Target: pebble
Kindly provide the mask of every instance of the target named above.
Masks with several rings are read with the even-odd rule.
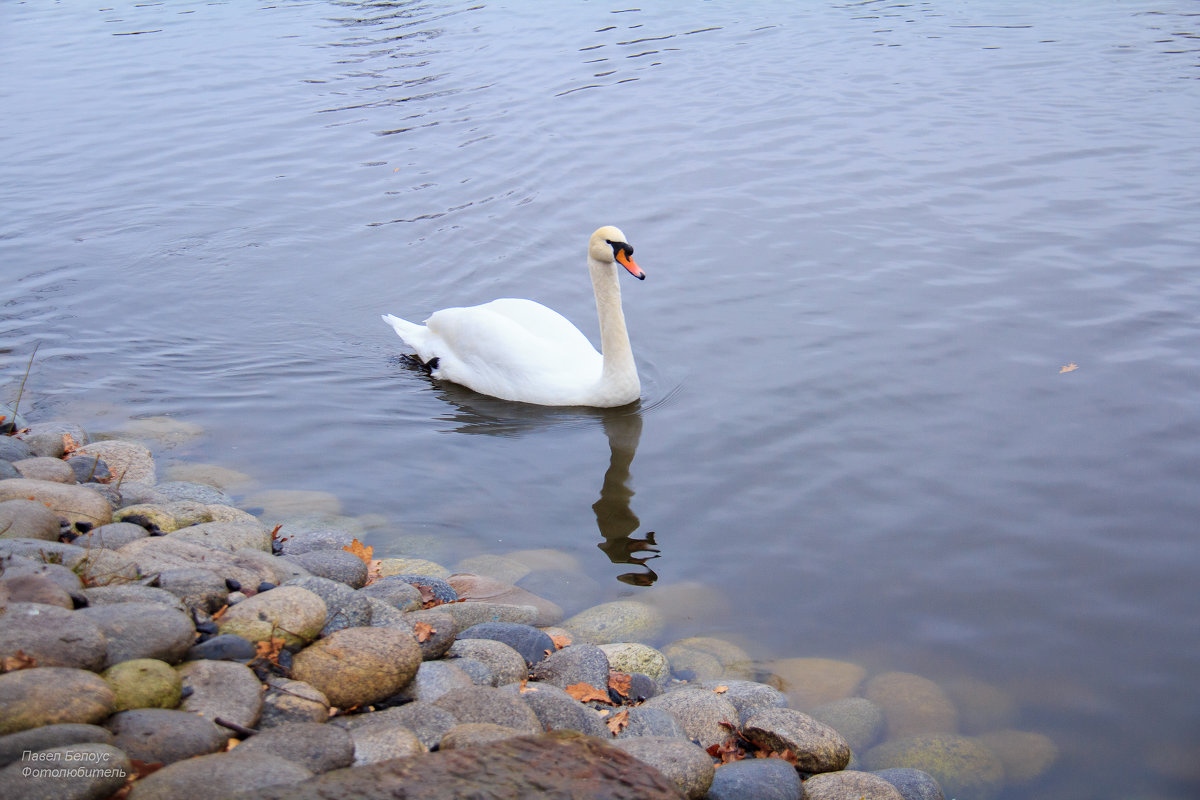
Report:
[[[557,605],[567,614],[573,614],[602,601],[606,590],[595,580],[585,574],[573,570],[555,569],[535,569],[516,582],[515,586],[531,593]]]
[[[380,560],[379,570],[382,577],[414,576],[421,576],[442,579],[449,577],[451,571],[440,564],[423,558],[406,557],[402,558],[385,558]]]
[[[167,591],[160,588],[137,583],[114,583],[104,586],[88,587],[81,592],[91,607],[124,603],[157,603],[186,614],[186,608],[179,598]]]
[[[611,669],[625,673],[641,673],[649,676],[657,683],[660,690],[665,689],[670,680],[670,663],[662,652],[647,645],[634,642],[622,642],[598,645],[607,657]]]
[[[332,705],[341,708],[372,703],[396,694],[413,679],[421,662],[421,652],[414,638],[408,633],[386,628],[357,627],[336,631],[296,654],[292,670],[293,677],[311,684],[326,695]]]
[[[424,749],[435,748],[444,736],[458,722],[453,713],[423,701],[413,701],[404,705],[370,713],[334,718],[329,722],[352,730],[362,727],[385,723],[412,731],[417,737]]]
[[[348,531],[317,526],[309,526],[299,522],[284,522],[277,534],[276,542],[280,542],[280,552],[287,556],[317,551],[327,550],[344,551],[345,547],[351,546],[357,534]]]
[[[23,478],[48,481],[66,484],[76,484],[74,470],[59,458],[36,456],[31,458],[11,462]]]
[[[173,538],[191,541],[213,548],[233,553],[243,549],[258,550],[269,553],[271,549],[271,539],[269,533],[260,523],[256,522],[204,522],[180,528],[173,533]]]
[[[552,653],[539,663],[535,664],[530,674],[533,679],[551,684],[563,689],[572,684],[584,682],[603,691],[607,690],[610,665],[607,656],[599,646],[584,644],[575,644]]]
[[[327,615],[319,635],[327,636],[336,631],[348,628],[367,627],[371,622],[371,607],[366,598],[345,584],[324,578],[313,576],[289,579],[284,586],[296,586],[312,592],[320,597],[325,603]]]
[[[0,501],[16,499],[32,499],[47,506],[54,514],[65,519],[71,525],[81,521],[102,526],[112,521],[112,510],[107,499],[94,489],[85,486],[22,478],[0,479]]]
[[[504,622],[527,625],[531,625],[538,620],[538,611],[535,606],[527,605],[520,606],[488,602],[462,602],[439,606],[452,616],[460,630],[478,624],[488,622]]]
[[[12,462],[34,457],[35,453],[31,446],[21,439],[13,436],[3,435],[0,439],[0,461]],[[0,415],[8,416],[6,412],[0,412]]]
[[[716,663],[716,674],[697,674],[696,679],[752,679],[755,672],[751,658],[742,648],[726,640],[714,637],[690,637],[670,643],[663,648],[663,652],[676,671],[693,669],[691,665],[692,660],[702,664]]]
[[[324,723],[329,718],[330,704],[327,697],[316,688],[304,682],[270,675],[267,681],[267,689],[263,697],[263,705],[258,724],[260,730],[298,722]]]
[[[953,733],[958,731],[957,710],[943,691],[936,683],[918,675],[901,672],[889,672],[872,677],[865,686],[865,697],[883,710],[889,738],[896,738],[931,733]]]
[[[455,604],[459,599],[459,595],[448,582],[437,577],[414,574],[395,574],[381,579],[380,582],[397,581],[409,584],[427,593],[439,603],[448,604]]]
[[[359,589],[360,593],[385,603],[401,611],[412,611],[420,609],[422,605],[421,593],[414,585],[401,581],[395,581],[383,579]]]
[[[447,732],[439,744],[439,749],[446,751],[482,745],[521,736],[524,732],[513,727],[494,723],[460,723]]]
[[[79,743],[46,749],[40,752],[38,762],[17,762],[0,770],[0,796],[30,800],[91,800],[108,797],[122,787],[132,772],[130,761],[124,752],[108,744],[98,743]]]
[[[137,481],[153,485],[157,481],[155,462],[148,448],[134,442],[119,440],[105,440],[84,445],[75,451],[77,455],[90,456],[99,456],[106,463],[113,474],[119,476],[122,481]]]
[[[0,556],[0,566],[6,579],[20,575],[40,575],[50,578],[69,593],[78,593],[82,588],[82,582],[77,574],[70,569],[60,564],[45,563],[16,555]]]
[[[989,800],[999,792],[1004,778],[1004,766],[995,754],[975,739],[949,734],[926,734],[887,741],[866,752],[863,758],[866,767],[874,771],[903,767],[919,769],[931,775],[948,797],[965,797]]]
[[[7,596],[9,603],[30,603],[56,606],[70,610],[75,609],[71,594],[50,577],[37,574],[24,574],[0,578],[0,584]]]
[[[214,550],[198,543],[168,536],[151,537],[132,542],[120,548],[117,553],[130,559],[147,575],[180,568],[203,568],[218,573],[223,579],[233,579],[246,586],[256,586],[264,580],[274,581],[277,577],[274,571],[260,563],[239,557],[239,553],[231,553]]]
[[[180,709],[200,714],[215,721],[219,718],[246,727],[252,727],[257,723],[262,707],[262,686],[254,672],[245,665],[229,661],[202,660],[187,662],[177,667],[185,692],[189,692],[180,705]]]
[[[206,505],[218,505],[229,506],[233,504],[228,494],[216,487],[208,484],[178,480],[157,482],[156,488],[162,495],[172,501],[189,501]]]
[[[528,591],[491,577],[473,574],[456,574],[449,577],[447,581],[461,599],[469,600],[473,603],[490,604],[497,606],[532,607],[536,610],[532,619],[525,623],[517,619],[497,617],[496,621],[516,622],[541,627],[558,624],[564,617],[562,609],[557,605]]]
[[[864,679],[867,670],[854,663],[822,658],[788,658],[770,662],[767,666],[779,678],[779,687],[787,696],[791,707],[798,710],[805,711],[830,702],[854,695]]]
[[[61,723],[80,723],[89,724],[101,722],[112,713],[115,699],[112,690],[104,680],[91,671],[61,667],[44,666],[0,674],[0,735]]]
[[[544,730],[570,730],[607,739],[612,736],[603,718],[596,710],[574,698],[562,689],[545,683],[530,682],[522,686],[518,684],[511,684],[501,688],[516,696],[533,710]]]
[[[159,709],[135,709],[114,714],[103,724],[114,735],[114,744],[132,758],[148,763],[168,764],[221,750],[227,742],[228,732],[203,716],[179,710]]]
[[[760,710],[771,708],[782,708],[787,706],[787,698],[778,690],[768,685],[751,681],[737,680],[711,681],[698,684],[698,688],[719,693],[737,708],[739,716],[739,724],[743,724]]]
[[[89,607],[75,612],[93,622],[103,633],[107,643],[105,667],[133,659],[156,659],[174,664],[181,660],[196,637],[193,622],[181,611],[157,602],[123,602]]]
[[[864,752],[879,741],[884,731],[884,715],[882,709],[870,700],[861,697],[845,698],[825,704],[811,711],[811,716],[838,731],[845,738],[854,753]]]
[[[1049,737],[1039,733],[1007,729],[983,734],[975,739],[994,753],[1004,766],[1006,783],[1017,784],[1027,783],[1041,776],[1057,759],[1057,747]]]
[[[248,738],[236,748],[240,756],[249,753],[264,753],[282,757],[305,768],[316,775],[338,768],[348,766],[355,762],[355,743],[348,732],[335,726],[312,722],[302,722],[281,725]]]
[[[803,785],[797,772],[789,763],[781,759],[767,758],[755,758],[737,761],[722,765],[716,772],[713,782],[706,796],[706,800],[800,800],[805,797]]]
[[[134,541],[148,537],[149,533],[144,527],[126,522],[116,522],[97,527],[74,540],[73,544],[83,547],[103,548],[109,550],[116,550]]]
[[[573,634],[578,641],[596,644],[635,641],[646,641],[656,639],[666,623],[661,613],[651,606],[637,601],[615,601],[591,607],[563,621],[561,625]]]
[[[688,739],[688,735],[676,716],[671,712],[663,708],[648,706],[643,704],[629,708],[624,726],[617,731],[616,737],[620,739],[645,736],[656,736]]]
[[[477,624],[459,632],[457,640],[476,639],[484,639],[498,641],[508,645],[521,654],[527,665],[531,666],[547,658],[547,653],[555,653],[554,641],[546,634],[535,627],[512,623],[490,622]],[[604,659],[605,677],[607,677],[607,659]]]
[[[934,778],[926,772],[911,768],[891,768],[873,772],[876,776],[880,777],[892,784],[900,793],[904,800],[945,800],[942,789]]]
[[[904,800],[903,795],[891,783],[876,775],[865,772],[850,770],[837,771],[812,776],[804,784],[804,800]]]
[[[51,541],[56,541],[60,532],[59,516],[42,503],[26,499],[11,499],[0,502],[0,538],[24,538]]]
[[[470,676],[452,662],[444,661],[426,661],[421,663],[413,680],[390,699],[391,702],[404,701],[402,702],[421,701],[432,703],[452,689],[474,685]]]
[[[459,723],[490,723],[512,727],[523,733],[535,734],[542,732],[542,725],[531,708],[512,694],[494,688],[473,686],[451,690],[437,700],[434,705],[453,714]]]
[[[702,748],[724,743],[731,736],[731,731],[724,723],[736,725],[739,718],[738,710],[729,700],[718,694],[695,687],[683,687],[648,700],[642,707],[657,708],[670,712],[679,722],[688,737],[698,741]]]
[[[257,650],[255,644],[235,634],[221,634],[194,645],[187,652],[184,657],[185,661],[208,660],[222,660],[246,663],[254,659],[257,655]]]
[[[499,686],[520,681],[527,676],[527,668],[524,658],[509,646],[501,642],[483,639],[456,639],[446,652],[447,657],[454,659],[473,660],[485,666],[488,672],[487,684],[491,686]]]
[[[322,598],[309,590],[298,586],[283,586],[249,598],[229,608],[218,622],[220,633],[232,633],[253,642],[267,641],[272,638],[282,638],[288,646],[301,646],[313,641],[320,633],[327,618],[327,608]]]
[[[216,753],[173,763],[137,781],[129,795],[129,800],[176,800],[183,797],[193,800],[220,800],[239,790],[252,791],[259,788],[298,783],[312,776],[310,771],[295,763],[279,756],[263,753],[250,753],[239,755],[236,749],[229,753]]]
[[[33,660],[40,667],[68,667],[85,670],[99,670],[105,665],[108,643],[100,626],[86,616],[59,606],[34,603],[10,602],[0,624],[0,659],[13,658],[22,653]]]
[[[73,456],[64,462],[72,469],[76,483],[85,484],[107,480],[111,478],[112,474],[104,460],[97,456]]]
[[[487,554],[482,554],[461,559],[455,566],[455,573],[468,573],[474,576],[481,576],[493,579],[501,584],[512,585],[531,571],[530,567],[519,561],[499,555]]]
[[[108,730],[97,725],[68,723],[49,725],[0,737],[0,767],[19,761],[26,750],[36,752],[55,747],[88,742],[107,744],[113,744],[115,738]]]
[[[381,721],[374,724],[356,726],[350,729],[348,735],[353,745],[353,762],[356,766],[375,763],[392,759],[412,756],[427,749],[413,732],[402,725],[393,721]]]
[[[181,701],[182,682],[178,673],[166,662],[154,659],[142,658],[125,661],[108,668],[101,675],[113,690],[115,711],[121,711],[139,708],[175,708]]]
[[[405,624],[415,630],[419,625],[422,635],[426,637],[423,642],[418,639],[424,661],[443,657],[456,640],[458,628],[452,616],[435,608],[411,612],[404,614]]]
[[[741,735],[764,750],[779,753],[789,750],[797,757],[796,768],[803,772],[812,773],[830,772],[845,769],[851,758],[850,747],[837,731],[805,714],[790,708],[769,708],[760,711],[748,720],[743,727]]]
[[[311,575],[336,581],[356,589],[363,587],[366,583],[368,576],[368,565],[359,557],[344,550],[318,550],[281,557],[284,561],[298,565],[307,571]],[[407,587],[418,597],[416,607],[420,606],[419,593],[411,587]]]
[[[698,800],[706,795],[715,778],[713,761],[705,751],[691,742],[680,739],[651,736],[616,740],[613,745],[656,769],[675,784],[689,800]]]

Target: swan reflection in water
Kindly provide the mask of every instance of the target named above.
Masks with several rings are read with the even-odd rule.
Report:
[[[454,432],[500,436],[520,436],[537,430],[551,428],[558,424],[576,424],[585,420],[600,420],[609,443],[610,457],[600,488],[600,497],[592,506],[602,541],[598,546],[615,565],[636,565],[640,570],[617,575],[619,581],[633,585],[650,586],[659,577],[646,563],[660,555],[653,531],[646,532],[643,539],[633,537],[642,524],[631,508],[630,468],[639,444],[643,423],[641,402],[617,408],[551,407],[508,402],[482,395],[452,383],[430,379],[441,398],[458,409],[438,419],[452,424]],[[393,360],[403,368],[428,375],[428,370],[414,357],[402,355]]]

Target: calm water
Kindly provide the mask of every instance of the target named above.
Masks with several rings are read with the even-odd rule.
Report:
[[[0,1],[0,311],[3,382],[10,397],[36,342],[31,416],[77,418],[99,431],[135,417],[169,415],[204,426],[205,437],[163,455],[234,466],[268,486],[330,490],[349,514],[379,513],[396,524],[373,534],[383,552],[393,532],[441,532],[463,554],[550,546],[570,553],[616,597],[700,581],[729,597],[729,611],[699,613],[678,631],[735,634],[759,657],[826,656],[948,680],[987,680],[1019,703],[1018,727],[1051,735],[1061,752],[1053,771],[1005,797],[1184,798],[1200,794],[1200,546],[1200,323],[1200,2],[656,3],[531,3],[385,2],[21,3]],[[615,414],[524,408],[436,385],[406,366],[381,311],[418,319],[441,307],[526,295],[556,307],[595,338],[595,313],[583,263],[586,236],[604,222],[624,228],[649,279],[624,282],[626,312],[645,386],[641,409]],[[652,530],[660,556],[641,566],[617,561]]]

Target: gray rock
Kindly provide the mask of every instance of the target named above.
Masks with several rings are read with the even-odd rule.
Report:
[[[95,671],[104,668],[108,643],[99,625],[81,613],[60,607],[41,604],[16,602],[8,605],[7,609],[0,612],[0,659],[16,657],[19,652],[33,659],[37,665],[48,667],[68,667]]]
[[[182,481],[165,481],[156,484],[155,488],[167,499],[171,501],[191,501],[207,505],[233,505],[232,499],[226,493],[211,485]]]
[[[562,688],[579,683],[586,683],[602,691],[606,691],[609,677],[609,663],[604,651],[595,645],[577,644],[553,652],[540,663],[534,665],[530,673],[533,680],[545,682]]]
[[[714,768],[712,760],[704,750],[689,741],[662,737],[640,737],[616,740],[613,745],[656,769],[673,782],[689,800],[698,800],[706,795],[714,779]]]
[[[745,800],[749,798],[756,800],[801,800],[804,796],[804,790],[798,773],[789,763],[781,759],[767,758],[755,758],[727,763],[717,770],[713,781],[705,800]]]
[[[396,694],[413,679],[421,663],[421,652],[414,638],[408,633],[386,628],[356,627],[338,631],[306,648],[294,657],[292,672],[293,677],[311,684],[326,695],[333,706],[343,708],[376,702]]]
[[[214,721],[219,718],[245,727],[253,727],[259,719],[263,703],[262,686],[253,671],[244,665],[229,661],[202,660],[186,662],[177,668],[183,682],[184,690],[191,689],[191,694],[183,699],[180,709],[201,714]]]
[[[69,610],[75,607],[71,594],[51,578],[44,575],[27,574],[9,577],[0,575],[0,608],[5,604],[5,597],[8,603],[31,603],[56,606]]]
[[[386,724],[406,729],[415,733],[424,748],[429,749],[437,745],[448,731],[459,723],[451,712],[422,701],[415,701],[400,706],[363,714],[336,717],[330,720],[330,724],[353,730],[360,727]]]
[[[618,739],[648,736],[669,737],[687,739],[687,733],[672,712],[662,708],[649,707],[644,705],[627,708],[626,724],[616,734]]]
[[[386,761],[391,759],[408,757],[424,751],[426,749],[414,732],[392,721],[384,721],[376,724],[360,725],[349,730],[349,738],[353,741],[354,764],[358,766]]]
[[[326,622],[327,608],[321,597],[308,589],[298,586],[282,586],[253,596],[233,606],[219,619],[220,633],[233,633],[254,642],[266,641],[272,638],[282,638],[289,646],[302,646],[317,638]]]
[[[23,538],[50,541],[56,541],[60,530],[58,515],[41,503],[32,500],[14,499],[0,502],[0,538]]]
[[[90,671],[60,667],[37,667],[0,674],[0,736],[47,725],[66,723],[92,724],[102,721],[112,713],[115,699],[112,690],[102,678]]]
[[[245,740],[237,749],[243,753],[265,753],[279,756],[296,763],[315,774],[319,774],[355,763],[355,744],[348,732],[336,726],[313,722],[282,725],[260,733]]]
[[[0,767],[20,761],[23,752],[27,750],[34,752],[72,744],[89,743],[114,744],[114,737],[108,730],[97,725],[85,724],[53,724],[0,737]]]
[[[58,458],[42,457],[36,456],[27,459],[11,462],[13,467],[25,478],[36,480],[43,480],[66,484],[75,484],[75,473],[68,465]]]
[[[511,684],[501,689],[514,694],[533,710],[544,730],[571,730],[606,739],[612,736],[602,716],[596,710],[577,700],[562,689],[546,683],[529,682],[523,686],[519,684]]]
[[[137,781],[129,796],[129,800],[176,800],[182,796],[192,800],[220,800],[239,790],[253,791],[273,786],[297,784],[313,776],[310,771],[293,762],[278,756],[260,753],[239,754],[235,751],[202,756],[174,763]]]
[[[451,690],[436,701],[434,705],[452,713],[459,723],[491,723],[515,728],[520,731],[531,734],[542,733],[542,726],[536,715],[529,706],[511,694],[497,689],[476,686]]]
[[[671,676],[670,664],[665,655],[660,651],[647,645],[634,642],[621,642],[599,645],[608,658],[610,669],[629,674],[640,673],[647,675],[655,681],[660,692],[670,684]]]
[[[665,619],[660,611],[648,604],[635,601],[614,601],[589,608],[562,622],[560,626],[573,633],[577,642],[599,644],[635,641],[648,641],[656,638],[665,625]]]
[[[774,752],[792,751],[797,757],[797,769],[809,773],[819,773],[843,770],[850,760],[851,750],[845,739],[832,728],[803,713],[790,708],[768,708],[757,713],[745,723],[741,735],[761,748]]]
[[[271,676],[268,680],[268,688],[263,699],[263,707],[257,727],[262,730],[292,723],[304,722],[325,723],[329,718],[330,705],[327,697],[314,687],[306,683],[279,677]]]
[[[740,720],[743,723],[758,711],[767,708],[787,707],[788,703],[785,695],[774,687],[753,681],[735,680],[724,681],[714,680],[697,683],[698,688],[719,692],[738,709]]]
[[[20,478],[21,476],[20,472],[16,470],[12,463],[6,460],[0,459],[0,480]]]
[[[462,602],[448,604],[437,607],[454,617],[456,623],[460,630],[477,624],[489,622],[506,622],[527,625],[535,623],[539,616],[537,608],[530,605],[514,605],[485,602]]]
[[[104,460],[98,456],[73,456],[64,462],[72,469],[77,483],[84,484],[106,480],[111,478],[112,474]]]
[[[447,651],[447,658],[466,658],[473,659],[485,665],[490,672],[489,685],[496,686],[519,682],[527,676],[527,668],[523,657],[509,646],[498,641],[479,639],[455,640]]]
[[[154,460],[149,450],[143,446],[132,442],[117,440],[93,442],[76,449],[78,454],[88,456],[97,455],[105,461],[114,474],[121,476],[122,481],[138,481],[154,485],[156,481],[156,470]]]
[[[564,615],[561,607],[544,598],[500,580],[475,574],[453,574],[446,579],[461,599],[466,599],[471,604],[485,604],[495,607],[493,621],[514,622],[540,627],[559,624]],[[515,618],[518,612],[513,609],[531,607],[536,610],[532,619]]]
[[[193,623],[183,612],[157,602],[129,602],[97,606],[81,609],[75,613],[84,616],[97,625],[104,634],[107,644],[106,667],[131,659],[148,658],[173,663],[180,661],[194,641],[195,631]]]
[[[855,800],[903,800],[903,796],[894,786],[882,778],[870,773],[852,770],[844,770],[813,775],[804,782],[804,797],[808,800],[846,800],[851,797]]]
[[[41,575],[52,579],[61,587],[69,593],[79,592],[82,588],[82,582],[77,574],[68,568],[58,564],[50,564],[16,555],[0,556],[0,567],[3,571],[4,577],[9,578],[21,575]]]
[[[254,587],[265,581],[275,582],[277,574],[263,565],[241,557],[236,553],[218,551],[199,543],[168,535],[137,540],[120,548],[117,553],[133,560],[145,575],[181,568],[203,568],[217,573],[223,578],[234,579],[244,586]]]
[[[492,622],[474,625],[458,633],[458,640],[473,639],[487,639],[501,642],[508,645],[521,654],[527,665],[533,665],[546,659],[548,653],[555,653],[555,645],[550,636],[535,627],[510,623]],[[598,657],[603,660],[605,680],[607,678],[608,661],[600,652]]]
[[[189,609],[194,609],[208,613],[214,612],[224,605],[229,592],[224,578],[210,569],[186,567],[166,570],[158,573],[157,580],[159,587],[177,597]]]
[[[897,789],[905,800],[945,800],[942,789],[936,780],[928,773],[918,769],[910,768],[892,768],[877,771],[872,774],[885,780]]]
[[[454,659],[453,663],[469,676],[474,685],[481,686],[490,686],[503,685],[496,683],[496,678],[492,669],[482,662],[474,658],[468,657],[459,657]]]
[[[323,550],[343,550],[344,547],[351,546],[356,534],[352,532],[330,527],[321,527],[319,523],[312,523],[296,520],[283,522],[276,539],[281,542],[281,553],[288,556]]]
[[[365,585],[368,577],[367,564],[359,557],[349,552],[340,550],[318,550],[281,557],[282,560],[295,564],[314,576],[335,581],[357,589]],[[419,598],[419,592],[413,591]]]
[[[414,611],[420,609],[422,604],[421,593],[416,587],[406,582],[387,579],[381,579],[359,589],[360,593],[377,599],[401,611]]]
[[[811,712],[812,717],[839,732],[846,740],[853,752],[864,752],[879,741],[884,731],[884,715],[882,709],[866,698],[852,697],[831,702],[818,707]]]
[[[169,764],[196,756],[221,751],[227,742],[228,732],[203,716],[185,711],[165,709],[135,709],[114,714],[103,724],[114,736],[113,744],[133,758],[144,762]]]
[[[12,462],[26,459],[34,457],[35,453],[28,443],[18,438],[12,436],[4,435],[0,437],[0,461]]]
[[[421,701],[432,703],[451,689],[473,685],[471,677],[451,661],[426,661],[421,663],[413,680],[398,693],[390,698],[390,702],[402,702]]]
[[[269,553],[271,549],[270,533],[258,522],[238,522],[204,522],[180,528],[169,535],[171,539],[191,541],[218,550],[234,553],[243,549],[257,550]]]
[[[673,714],[684,729],[688,737],[698,741],[702,748],[725,742],[732,733],[727,725],[737,725],[739,718],[737,708],[721,695],[695,687],[687,687],[652,698],[645,703],[643,707],[663,709]]]
[[[186,608],[178,597],[163,589],[136,583],[115,583],[110,585],[85,588],[82,593],[87,600],[89,607],[127,603],[156,603],[172,608],[181,613],[186,613]]]
[[[555,603],[567,614],[573,614],[602,601],[606,591],[596,580],[578,571],[559,569],[540,569],[528,573],[515,583],[517,587]]]
[[[443,657],[456,640],[458,628],[452,616],[440,611],[436,607],[431,609],[404,613],[405,623],[418,634],[418,642],[424,660],[433,660]]]
[[[29,433],[23,435],[27,439],[34,436],[45,436],[50,435],[58,437],[61,442],[63,435],[69,436],[74,446],[84,445],[91,441],[90,437],[86,430],[74,422],[63,420],[47,420],[39,422],[24,424],[20,426],[29,429]],[[9,413],[6,411],[0,411],[0,413]]]
[[[66,444],[61,433],[45,432],[34,433],[32,431],[22,435],[22,439],[30,448],[36,456],[57,459],[62,459],[66,451]]]
[[[389,582],[402,582],[424,590],[430,598],[444,604],[452,604],[457,602],[459,598],[458,594],[448,582],[439,578],[425,575],[391,575],[376,581],[376,584],[385,584]]]
[[[239,636],[232,634],[221,634],[192,646],[185,655],[184,660],[188,661],[205,660],[220,660],[247,663],[257,657],[257,650],[255,644]]]
[[[296,578],[310,577],[309,572],[299,565],[273,555],[269,552],[250,548],[243,548],[234,552],[235,559],[247,566],[256,568],[269,574],[267,581],[279,585]]]
[[[362,595],[370,609],[370,627],[377,627],[392,628],[409,632],[413,632],[413,624],[407,620],[404,614],[396,608],[374,597]]]
[[[345,584],[336,581],[314,576],[288,580],[284,586],[298,586],[308,590],[319,596],[325,603],[328,612],[320,635],[326,636],[343,629],[369,626],[371,621],[371,609],[367,599]]]
[[[0,796],[33,800],[91,800],[108,797],[122,787],[133,770],[126,754],[111,745],[99,743],[78,743],[44,750],[34,756],[38,761],[17,762],[0,770]]]
[[[126,522],[117,522],[98,527],[74,540],[73,544],[86,548],[100,548],[110,550],[117,550],[129,543],[149,536],[149,532],[141,526]]]
[[[469,747],[476,747],[503,740],[519,737],[523,735],[522,731],[509,726],[492,723],[460,723],[447,732],[439,744],[439,750],[447,751]]]

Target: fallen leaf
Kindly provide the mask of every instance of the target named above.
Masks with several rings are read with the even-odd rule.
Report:
[[[608,688],[624,698],[628,699],[631,688],[631,676],[628,674],[610,670],[608,680]]]
[[[629,709],[624,709],[612,715],[604,722],[610,730],[615,736],[617,734],[628,725],[628,721]]]
[[[414,636],[419,643],[423,643],[427,641],[432,634],[436,633],[436,629],[432,627],[429,623],[419,621],[414,624]]]
[[[1065,373],[1077,370],[1079,368],[1077,364],[1073,363],[1070,363],[1060,368],[1059,374]]]
[[[68,433],[63,433],[62,437],[64,448],[64,458],[74,453],[82,446]]]
[[[382,565],[382,560],[378,559],[371,559],[368,563],[368,575],[366,583],[363,585],[369,585],[382,577],[381,573]]]
[[[224,605],[211,615],[211,619],[214,623],[219,619],[228,611],[229,607],[228,605]]]
[[[607,693],[585,682],[566,686],[565,691],[578,701],[583,702],[596,701],[611,705],[613,704]]]
[[[35,659],[27,654],[22,650],[18,650],[14,655],[0,659],[0,673],[14,672],[25,669],[32,668],[37,666]]]
[[[235,738],[229,738],[226,743],[224,750],[225,752],[229,752],[239,745],[241,741]]]
[[[373,551],[373,547],[365,545],[354,537],[351,544],[343,547],[342,549],[355,555],[364,561],[369,567],[372,559]]]
[[[560,650],[570,645],[573,640],[569,635],[564,634],[552,635],[549,636],[554,644],[556,650]]]
[[[255,643],[256,653],[256,658],[262,659],[278,664],[278,658],[286,642],[284,638],[271,638],[271,639]]]
[[[724,685],[719,685],[712,690],[715,694],[722,694],[728,692],[728,687]]]

